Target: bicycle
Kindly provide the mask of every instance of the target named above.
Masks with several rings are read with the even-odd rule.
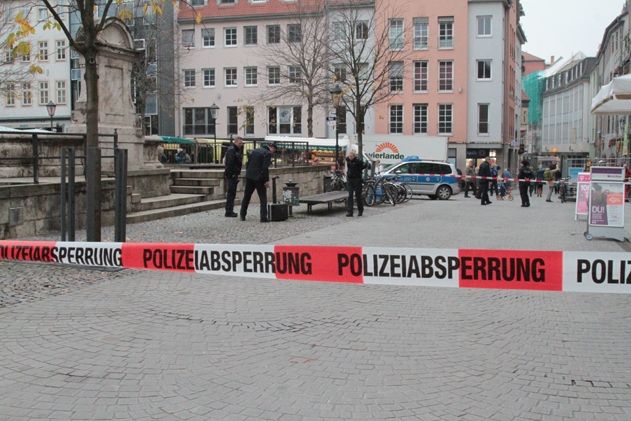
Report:
[[[568,191],[568,186],[569,178],[561,178],[559,181],[559,196],[561,203],[565,203],[567,201]]]
[[[346,182],[344,173],[340,170],[339,169],[337,170],[333,170],[331,173],[331,190],[334,191],[338,191],[345,190],[346,188]]]

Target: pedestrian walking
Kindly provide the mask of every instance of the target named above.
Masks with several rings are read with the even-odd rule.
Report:
[[[519,188],[521,200],[521,207],[529,207],[530,205],[528,190],[532,179],[534,178],[534,174],[531,168],[528,160],[523,160],[518,174],[519,184]]]
[[[238,215],[234,211],[234,204],[237,188],[242,167],[243,155],[243,148],[244,142],[242,137],[237,136],[232,144],[226,152],[225,159],[225,169],[224,174],[227,190],[226,196],[225,215],[227,217],[237,217]]]
[[[546,202],[552,202],[551,198],[554,190],[557,169],[556,168],[556,164],[550,164],[549,168],[544,171],[543,177],[546,182],[548,186],[548,192],[546,198]]]
[[[347,199],[347,217],[352,217],[354,208],[354,195],[357,202],[358,216],[363,216],[362,181],[362,173],[369,165],[357,157],[355,151],[351,150],[347,158],[346,157],[348,201]]]
[[[545,169],[544,167],[540,167],[534,173],[536,180],[536,196],[538,197],[542,197],[543,188],[545,173]]]
[[[492,203],[489,199],[488,188],[489,190],[489,178],[487,178],[491,176],[491,170],[489,162],[489,158],[485,158],[485,159],[481,164],[478,171],[478,175],[480,178],[479,190],[480,192],[481,205],[487,205]]]
[[[241,221],[245,221],[250,200],[255,189],[260,202],[260,222],[269,222],[267,207],[267,188],[269,184],[269,168],[271,164],[272,155],[276,152],[276,144],[270,143],[253,150],[249,156],[246,168],[246,183],[240,211],[240,217]]]
[[[470,160],[465,170],[465,175],[466,177],[465,182],[465,186],[464,197],[470,197],[468,193],[470,189],[476,197],[475,174],[476,176],[475,168],[473,160]]]

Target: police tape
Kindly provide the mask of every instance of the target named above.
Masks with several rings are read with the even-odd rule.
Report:
[[[242,245],[232,244],[73,242],[0,240],[0,261],[25,261],[97,267],[166,271],[285,280],[369,284],[466,288],[614,293],[631,293],[631,253],[472,249],[396,248],[310,245]]]

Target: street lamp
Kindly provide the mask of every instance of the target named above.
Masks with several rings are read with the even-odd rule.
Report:
[[[217,152],[216,145],[217,138],[216,131],[216,114],[219,109],[219,107],[214,103],[208,108],[210,108],[213,127],[214,138],[213,155],[213,161],[216,163],[220,162],[216,159]]]
[[[339,107],[342,97],[342,90],[338,82],[329,91],[330,95],[331,94],[336,113],[337,115],[337,108]],[[335,167],[337,171],[338,166],[339,132],[339,125],[336,120],[335,131],[335,137],[336,135],[335,142]]]
[[[46,107],[48,114],[50,117],[50,127],[51,133],[53,130],[53,118],[55,114],[56,108],[57,105],[53,102],[51,101],[50,100],[46,106]]]

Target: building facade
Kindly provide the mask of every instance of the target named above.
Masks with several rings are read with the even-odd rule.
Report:
[[[7,25],[14,25],[15,16],[21,12],[36,32],[28,37],[31,46],[30,53],[17,56],[7,49],[2,51],[0,71],[3,96],[0,100],[0,125],[18,128],[44,128],[57,125],[62,126],[70,121],[71,111],[69,72],[70,55],[67,40],[63,32],[54,29],[43,30],[44,23],[49,20],[49,13],[45,6],[31,7],[30,1],[12,0],[3,3]],[[52,102],[56,105],[52,122],[46,106]],[[33,71],[32,66],[39,68],[41,72]]]

